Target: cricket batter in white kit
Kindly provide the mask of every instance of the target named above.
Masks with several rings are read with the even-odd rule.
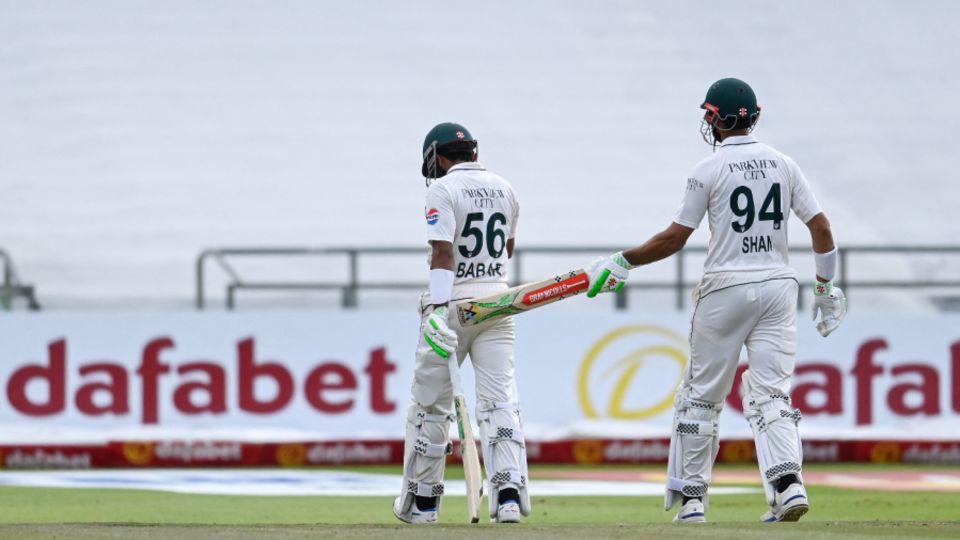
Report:
[[[527,466],[515,374],[513,317],[509,317],[463,329],[448,308],[450,303],[507,289],[507,260],[513,253],[519,206],[511,185],[479,164],[477,142],[466,128],[456,123],[441,123],[429,131],[424,142],[422,173],[427,183],[425,214],[428,241],[431,246],[429,292],[420,297],[421,335],[416,354],[416,367],[406,425],[403,492],[394,502],[394,514],[407,523],[436,523],[442,497],[445,459],[450,452],[449,429],[452,419],[452,389],[447,361],[443,356],[456,353],[461,364],[469,354],[475,375],[477,403],[475,417],[479,425],[483,459],[487,476],[491,519],[496,522],[516,523],[531,511],[527,487]]]
[[[698,164],[686,182],[683,199],[671,225],[640,246],[595,261],[588,270],[591,280],[590,298],[626,279],[631,268],[657,261],[678,252],[707,213],[711,234],[703,277],[694,293],[695,305],[690,334],[690,361],[676,397],[665,501],[666,511],[682,503],[674,522],[706,522],[708,488],[718,448],[718,415],[731,388],[742,347],[747,347],[749,366],[742,379],[744,413],[754,432],[757,457],[769,507],[761,521],[796,521],[810,509],[802,478],[802,448],[797,426],[801,414],[791,406],[790,393],[797,343],[795,317],[799,284],[794,270],[788,266],[787,225],[791,210],[805,223],[811,234],[817,273],[814,289],[814,320],[820,314],[817,330],[825,337],[839,326],[847,310],[843,292],[831,282],[837,272],[837,253],[829,223],[798,165],[789,157],[758,141],[751,133],[761,113],[754,92],[746,82],[729,77],[712,84],[701,107],[705,112],[701,134],[716,151]]]

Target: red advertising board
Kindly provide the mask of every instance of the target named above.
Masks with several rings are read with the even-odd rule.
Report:
[[[0,451],[7,468],[126,466],[321,465],[400,462],[418,324],[415,314],[373,311],[309,313],[5,314],[0,329],[0,382],[6,391],[0,400]],[[674,389],[688,362],[685,315],[613,313],[586,318],[544,310],[517,317],[517,378],[530,460],[535,463],[640,463],[665,461],[672,422]],[[853,460],[957,464],[960,440],[960,317],[851,316],[842,328],[825,340],[801,320],[792,401],[803,414],[801,427],[807,461]],[[739,388],[735,383],[720,419],[720,461],[753,460],[750,430],[740,411]],[[472,374],[467,363],[463,373],[469,401],[474,402]]]

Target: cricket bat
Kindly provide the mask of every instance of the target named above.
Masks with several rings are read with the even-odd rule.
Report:
[[[464,394],[460,374],[460,370],[456,354],[451,354],[448,359],[448,364],[453,392],[456,417],[460,440],[461,455],[464,468],[467,497],[467,509],[470,523],[478,523],[483,488],[479,458]]]
[[[469,326],[534,309],[587,291],[589,286],[589,277],[584,269],[577,269],[540,281],[517,286],[493,295],[459,302],[456,306],[457,314],[461,327]]]

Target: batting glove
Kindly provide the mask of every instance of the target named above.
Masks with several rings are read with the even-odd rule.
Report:
[[[819,313],[822,319],[816,324],[816,328],[823,337],[827,336],[839,327],[847,311],[847,302],[843,291],[829,282],[821,282],[817,281],[814,286],[814,299],[812,319],[816,320]]]
[[[632,267],[626,260],[621,251],[610,256],[598,258],[592,262],[586,270],[590,281],[587,295],[590,299],[603,292],[617,292],[622,289]]]
[[[447,322],[448,314],[448,307],[438,307],[427,317],[422,330],[423,336],[429,346],[441,357],[445,359],[450,357],[457,349],[458,343],[458,337],[455,331],[450,328]]]

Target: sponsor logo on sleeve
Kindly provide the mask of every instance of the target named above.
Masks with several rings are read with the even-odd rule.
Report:
[[[434,225],[438,222],[439,218],[439,212],[436,208],[431,208],[426,214],[426,221],[428,225]]]
[[[699,188],[701,189],[704,187],[703,183],[693,178],[687,178],[687,191],[694,191]]]

